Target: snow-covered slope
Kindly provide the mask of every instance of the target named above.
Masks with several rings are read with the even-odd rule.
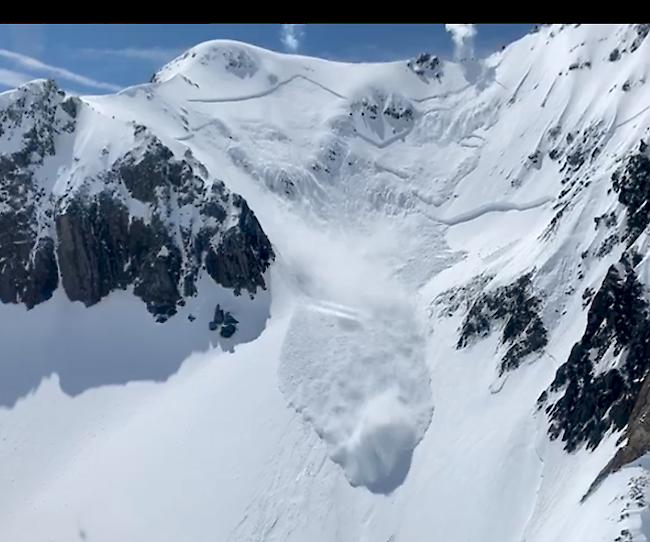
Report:
[[[0,382],[0,540],[261,541],[468,542],[645,541],[650,538],[648,491],[650,335],[648,241],[650,186],[650,106],[648,25],[554,25],[541,28],[483,61],[444,62],[432,56],[384,64],[348,64],[275,53],[232,41],[203,42],[161,69],[150,82],[112,95],[70,99],[43,81],[0,95],[2,200],[0,236],[2,352]],[[239,321],[233,336],[223,337],[227,317],[216,305]]]

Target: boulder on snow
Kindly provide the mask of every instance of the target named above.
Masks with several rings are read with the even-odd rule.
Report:
[[[233,324],[227,324],[223,326],[222,327],[220,331],[220,335],[225,338],[230,338],[237,331],[237,327]]]
[[[439,57],[429,53],[422,53],[415,58],[408,61],[407,66],[417,75],[424,78],[433,78],[440,80],[443,74],[442,67]]]

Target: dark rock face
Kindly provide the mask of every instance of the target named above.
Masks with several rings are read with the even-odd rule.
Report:
[[[131,257],[129,268],[133,278],[134,294],[142,299],[145,303],[149,312],[155,315],[158,321],[163,321],[176,313],[176,306],[182,303],[181,284],[183,260],[180,248],[175,245],[169,233],[159,219],[154,216],[150,224],[146,224],[141,220],[133,221],[129,230],[129,250]],[[195,276],[191,275],[184,278],[192,285],[191,293],[195,292],[194,286]]]
[[[650,378],[646,376],[634,406],[630,415],[630,421],[626,430],[619,442],[625,440],[625,445],[617,451],[615,455],[603,469],[598,476],[583,499],[610,473],[615,472],[625,465],[638,459],[650,450]]]
[[[547,332],[539,315],[541,300],[532,293],[531,275],[527,273],[512,284],[498,288],[492,292],[482,294],[472,305],[463,323],[457,345],[458,349],[465,347],[476,337],[487,337],[496,323],[504,323],[501,344],[510,345],[501,362],[500,373],[517,368],[523,359],[531,354],[542,350],[548,342]]]
[[[125,206],[115,203],[108,193],[102,193],[98,198],[87,201],[76,199],[71,202],[64,211],[58,213],[55,220],[58,239],[57,254],[60,267],[63,286],[69,299],[73,301],[81,301],[87,306],[93,305],[113,290],[119,288],[125,288],[130,279],[124,268],[128,260],[128,212]]]
[[[233,324],[226,324],[221,328],[220,335],[225,338],[230,338],[235,333],[237,329],[235,325]]]
[[[608,58],[610,62],[614,62],[619,60],[621,56],[621,54],[618,48],[614,48],[611,52]]]
[[[415,58],[407,62],[407,66],[415,73],[421,77],[429,78],[433,78],[440,80],[443,75],[442,65],[438,57],[429,53],[422,53]]]
[[[54,141],[57,136],[74,131],[77,104],[76,99],[63,100],[63,94],[51,80],[34,83],[15,91],[15,100],[0,113],[0,138],[19,139],[19,147],[14,153],[0,155],[0,300],[4,303],[23,303],[30,308],[50,298],[58,285],[58,268],[54,253],[54,243],[50,235],[52,220],[51,202],[43,189],[39,187],[34,178],[36,172],[46,159],[55,153]]]
[[[431,314],[436,314],[440,317],[452,317],[460,308],[467,312],[471,307],[471,303],[479,293],[483,291],[488,284],[494,277],[494,275],[484,273],[474,277],[464,285],[453,287],[442,292],[434,299],[430,305]]]
[[[59,241],[58,252],[63,285],[69,298],[91,306],[115,289],[123,289],[132,284],[134,294],[142,299],[158,321],[164,321],[175,313],[184,296],[195,295],[199,270],[204,262],[209,275],[222,286],[234,289],[238,296],[244,288],[253,296],[259,287],[266,288],[263,275],[274,256],[272,248],[254,215],[240,196],[228,193],[221,181],[215,181],[209,190],[188,160],[175,160],[170,150],[154,137],[148,137],[143,148],[138,148],[119,159],[100,181],[106,189],[98,196],[90,197],[82,195],[75,197],[57,212],[56,224]],[[119,195],[122,186],[136,199],[148,205],[151,210],[150,220],[130,216],[127,204]],[[199,224],[180,223],[177,216],[193,209],[199,210]],[[224,232],[223,226],[227,216],[227,206],[239,210],[238,222]]]
[[[216,250],[212,249],[207,252],[205,259],[207,271],[215,281],[225,287],[234,289],[235,294],[239,295],[242,289],[246,289],[252,294],[256,293],[258,287],[265,288],[263,273],[273,255],[273,250],[268,239],[260,227],[259,223],[243,198],[235,195],[232,202],[240,211],[238,223],[225,232],[221,241]]]
[[[611,266],[599,290],[593,298],[589,311],[586,329],[580,341],[575,344],[567,360],[558,370],[549,392],[560,392],[559,398],[545,409],[551,422],[548,432],[553,440],[561,436],[567,451],[572,451],[585,442],[589,449],[595,448],[609,429],[620,430],[627,425],[643,382],[650,368],[650,323],[647,304],[642,287],[635,274],[633,257],[624,255],[616,265]],[[596,374],[594,369],[604,357],[609,354],[625,358],[619,367]],[[541,405],[548,400],[549,393],[545,393],[539,400]]]
[[[65,133],[73,133],[81,102],[75,98],[68,98],[51,82],[40,82],[17,90],[9,106],[0,111],[0,139],[20,140],[17,152],[0,156],[0,302],[23,303],[30,308],[50,298],[58,286],[59,278],[69,299],[92,306],[113,291],[133,286],[133,293],[144,301],[149,311],[161,322],[175,314],[185,298],[196,294],[196,285],[202,268],[220,285],[233,290],[238,296],[245,289],[253,296],[259,288],[266,289],[264,274],[274,257],[273,249],[255,216],[241,197],[228,191],[221,180],[207,180],[208,170],[188,152],[180,160],[144,126],[135,125],[135,147],[119,158],[106,170],[86,179],[56,199],[35,181],[39,168],[47,167],[44,160],[56,154],[58,141]]]
[[[634,26],[636,34],[630,46],[630,52],[634,52],[638,49],[645,39],[650,31],[650,24],[636,24]]]
[[[624,205],[627,209],[626,237],[628,241],[628,246],[644,231],[650,222],[650,159],[641,151],[629,157],[622,171],[615,172],[612,176],[612,184],[614,191],[618,193],[618,201]],[[641,147],[645,150],[643,141]]]
[[[568,71],[571,71],[580,69],[591,68],[591,63],[590,61],[587,61],[583,62],[575,62],[571,64],[568,68]]]
[[[221,309],[220,305],[216,305],[215,312],[214,316],[213,321],[216,325],[221,325],[224,321],[224,317],[225,317],[223,309]]]
[[[239,322],[231,313],[223,310],[219,304],[216,305],[215,311],[213,320],[209,324],[209,329],[212,331],[220,330],[220,335],[225,338],[230,338],[237,330],[237,325]]]

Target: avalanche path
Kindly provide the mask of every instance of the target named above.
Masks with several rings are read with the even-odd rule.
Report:
[[[408,474],[413,451],[429,424],[432,412],[429,376],[425,362],[425,342],[417,326],[412,309],[408,304],[395,302],[361,309],[322,303],[301,306],[294,314],[283,346],[279,376],[281,390],[295,409],[309,422],[320,437],[327,443],[331,459],[342,467],[352,486],[364,486],[374,493],[390,493],[402,483]]]

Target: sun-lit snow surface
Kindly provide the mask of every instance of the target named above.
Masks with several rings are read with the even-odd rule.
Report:
[[[65,370],[57,371],[59,342],[86,344],[75,364],[113,350],[115,331],[88,341],[82,321],[123,302],[120,319],[148,329],[117,294],[87,313],[57,312],[57,298],[24,315],[14,307],[0,307],[0,322],[34,341],[35,362],[60,375],[45,379],[37,390],[0,415],[0,539],[15,541],[313,541],[416,542],[426,539],[462,542],[646,541],[650,535],[647,508],[637,502],[646,493],[648,461],[642,460],[612,475],[581,505],[580,500],[617,447],[614,434],[594,450],[568,454],[546,436],[547,421],[535,404],[585,327],[579,291],[596,286],[621,250],[579,264],[581,252],[602,242],[592,218],[616,207],[615,195],[606,193],[616,162],[648,132],[650,89],[645,83],[650,55],[648,41],[611,64],[609,52],[634,38],[631,26],[544,27],[478,65],[444,63],[441,81],[418,76],[405,63],[345,64],[272,53],[237,42],[203,43],[162,69],[153,83],[130,88],[115,96],[89,97],[77,150],[84,153],[103,136],[113,145],[129,144],[113,136],[133,121],[146,125],[177,153],[188,147],[212,174],[247,199],[279,255],[271,273],[271,316],[262,335],[226,354],[219,348],[191,356],[167,382],[94,387],[75,397],[66,395]],[[533,267],[544,302],[543,318],[550,335],[547,351],[498,378],[499,350],[495,334],[463,351],[455,348],[463,311],[447,316],[434,301],[447,288],[463,285],[479,274],[494,275],[493,285],[508,283]],[[590,183],[576,181],[565,200],[559,162],[548,159],[557,126],[562,136],[589,128],[602,152],[584,167]],[[191,339],[169,322],[134,346],[133,366],[153,364],[164,352],[206,349],[207,337]],[[44,338],[38,329],[57,315],[72,321]],[[570,201],[554,232],[547,232],[558,201]]]
[[[431,409],[430,387],[425,361],[424,343],[410,308],[396,303],[384,303],[366,312],[324,303],[296,310],[284,344],[279,374],[281,389],[330,446],[332,459],[342,465],[352,485],[364,485],[374,492],[389,493],[402,483],[408,472],[414,446],[422,437],[430,421]]]

